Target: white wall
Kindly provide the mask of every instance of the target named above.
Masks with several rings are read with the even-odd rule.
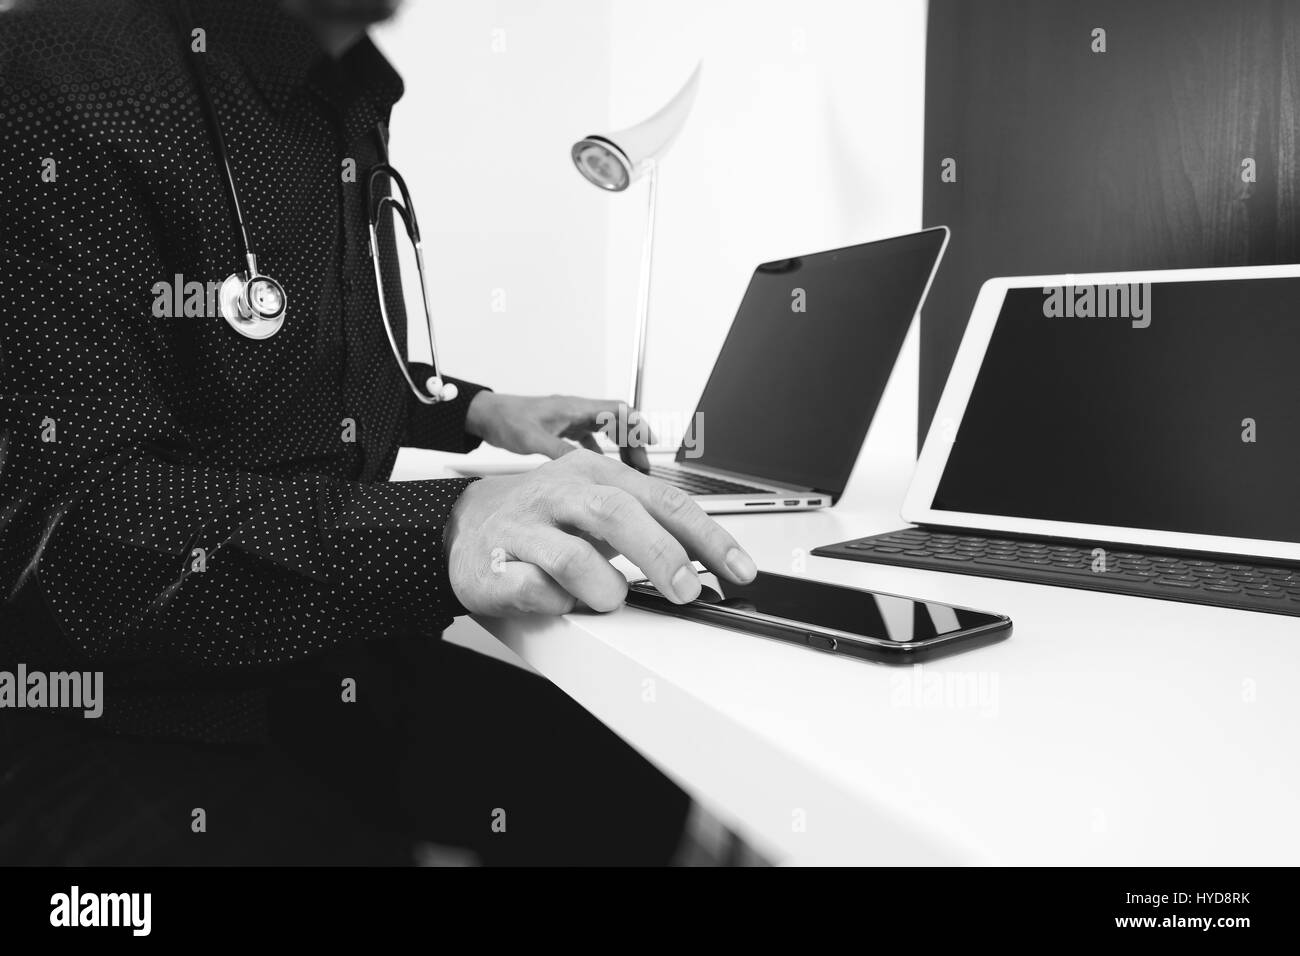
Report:
[[[599,394],[604,388],[606,278],[602,267],[609,209],[571,166],[569,147],[580,135],[604,122],[608,109],[611,5],[604,0],[408,0],[395,20],[375,30],[375,40],[406,80],[406,95],[393,112],[391,159],[409,183],[424,234],[440,356],[448,372],[510,392]],[[412,315],[412,336],[424,336],[421,316]]]
[[[673,93],[699,58],[704,60],[702,85],[692,117],[660,171],[658,234],[644,406],[652,414],[685,405],[688,413],[701,390],[753,268],[759,262],[831,248],[921,227],[925,24],[925,0],[659,0],[653,4],[613,2],[611,110],[616,128],[640,120]],[[625,393],[644,198],[637,192],[623,195],[611,227],[607,276],[611,328],[608,341],[613,390]],[[916,333],[914,329],[864,454],[911,454],[915,447],[917,375]]]
[[[693,116],[661,170],[659,225],[645,404],[652,415],[681,420],[693,407],[755,263],[919,228],[921,219],[925,2],[921,0],[409,0],[398,19],[375,36],[407,80],[407,94],[394,115],[393,159],[411,183],[426,236],[442,354],[449,370],[507,391],[626,395],[645,195],[642,188],[610,196],[591,187],[571,168],[567,148],[580,135],[633,123],[660,106],[703,57],[704,78]],[[913,333],[867,447],[910,454],[914,447],[917,352]],[[504,290],[506,311],[493,312],[493,290]]]

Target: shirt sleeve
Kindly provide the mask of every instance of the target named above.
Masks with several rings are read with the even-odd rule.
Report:
[[[467,453],[480,446],[482,439],[465,432],[465,421],[470,403],[478,393],[491,390],[483,386],[445,375],[444,381],[456,384],[460,393],[455,400],[427,406],[409,395],[409,410],[403,444],[409,447],[460,453]],[[408,365],[414,382],[422,383],[434,372],[431,365],[411,361]]]
[[[137,314],[97,292],[98,286],[50,263],[33,261],[0,243],[0,374],[0,584],[6,597],[34,588],[65,643],[86,661],[158,667],[160,673],[272,667],[301,659],[335,643],[418,631],[434,636],[463,611],[450,588],[443,543],[444,523],[470,479],[362,483],[317,476],[282,477],[206,467],[154,378],[150,357],[156,346]],[[63,337],[64,347],[55,348],[50,336]]]

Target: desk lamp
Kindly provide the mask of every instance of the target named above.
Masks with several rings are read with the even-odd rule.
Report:
[[[586,136],[572,146],[571,158],[579,172],[592,184],[608,192],[624,192],[635,182],[644,177],[648,179],[648,204],[640,273],[631,408],[641,408],[656,213],[658,165],[688,119],[699,85],[701,64],[697,64],[693,72],[680,90],[663,108],[641,123],[617,132]],[[623,461],[629,461],[624,448]]]

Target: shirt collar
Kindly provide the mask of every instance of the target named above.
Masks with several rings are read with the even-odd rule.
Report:
[[[404,94],[404,84],[400,76],[374,44],[369,36],[364,36],[336,61],[324,55],[309,67],[308,80],[314,89],[343,109],[349,108],[357,99],[365,101],[374,116],[386,120],[393,106]]]

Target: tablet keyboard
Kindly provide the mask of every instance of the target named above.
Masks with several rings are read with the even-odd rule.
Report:
[[[913,528],[819,547],[812,551],[815,555],[873,563],[983,576],[1032,583],[1085,589],[1255,611],[1300,616],[1300,567],[1251,563],[1229,559],[1216,560],[1184,554],[1149,553],[1029,539],[1016,539],[967,533],[947,533]]]

